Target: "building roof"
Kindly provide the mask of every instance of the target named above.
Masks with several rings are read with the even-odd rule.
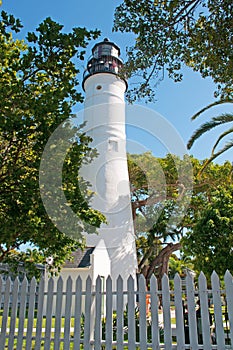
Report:
[[[78,249],[74,252],[71,255],[71,259],[66,261],[63,267],[64,268],[85,268],[91,266],[90,257],[95,248],[96,247],[87,247],[83,249]]]

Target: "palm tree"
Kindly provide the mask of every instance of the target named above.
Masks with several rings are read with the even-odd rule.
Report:
[[[188,149],[190,149],[196,140],[205,133],[209,131],[218,126],[222,125],[226,123],[232,123],[233,121],[233,114],[231,113],[225,113],[211,119],[210,121],[203,124],[196,130],[189,140],[187,145]],[[217,139],[212,149],[210,158],[206,161],[203,167],[203,168],[207,166],[210,162],[216,158],[224,152],[233,147],[233,139],[231,139],[227,142],[225,144],[220,150],[216,150],[217,147],[222,139],[233,132],[233,127],[230,127],[230,128],[220,134],[220,135]],[[195,119],[201,114],[208,109],[212,108],[214,106],[225,103],[233,103],[233,99],[224,99],[210,104],[199,111],[190,119],[194,120]]]

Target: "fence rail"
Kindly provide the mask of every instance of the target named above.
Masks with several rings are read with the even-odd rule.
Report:
[[[152,276],[149,290],[147,290],[144,277],[140,275],[137,287],[134,280],[130,276],[127,282],[127,289],[123,289],[123,281],[121,277],[117,279],[116,290],[112,290],[112,280],[109,276],[105,283],[100,277],[93,283],[89,277],[83,282],[79,276],[75,282],[70,277],[64,282],[60,277],[57,281],[51,278],[47,284],[42,278],[38,284],[34,277],[30,282],[26,278],[20,283],[18,277],[13,281],[9,278],[5,281],[0,277],[0,349],[55,350],[86,349],[142,349],[190,349],[194,350],[201,349],[233,349],[233,284],[232,275],[227,270],[224,280],[225,289],[221,289],[218,276],[214,271],[211,278],[211,289],[208,289],[206,279],[202,272],[199,277],[197,287],[194,283],[191,274],[187,276],[184,284],[178,274],[174,277],[174,288],[170,288],[168,277],[164,275],[162,282],[162,291],[158,290],[156,277]],[[185,312],[186,305],[188,313]]]

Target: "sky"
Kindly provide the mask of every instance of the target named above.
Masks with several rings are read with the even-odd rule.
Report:
[[[184,70],[184,77],[182,83],[175,83],[166,77],[157,88],[155,102],[146,104],[142,102],[137,103],[146,110],[150,110],[149,116],[146,121],[147,129],[151,128],[151,132],[144,133],[141,126],[136,127],[132,127],[130,122],[127,125],[127,137],[129,141],[128,150],[133,153],[151,150],[155,156],[163,156],[165,152],[176,150],[176,137],[174,137],[174,147],[170,148],[164,143],[162,148],[158,143],[159,132],[152,120],[157,113],[163,118],[164,122],[173,127],[176,134],[183,143],[185,145],[197,127],[212,117],[223,113],[232,111],[232,104],[216,107],[204,114],[195,121],[191,121],[191,116],[196,112],[205,106],[214,101],[213,95],[215,87],[210,78],[202,79],[199,73],[193,71],[188,68]],[[121,2],[120,0],[90,0],[86,1],[74,0],[60,1],[62,0],[42,0],[38,1],[32,0],[3,0],[2,10],[12,14],[16,17],[20,19],[24,27],[20,35],[25,36],[28,31],[34,31],[39,24],[47,17],[51,17],[54,20],[64,25],[64,30],[69,31],[74,27],[85,27],[88,29],[97,29],[101,30],[101,37],[94,42],[91,42],[87,49],[86,62],[91,53],[91,49],[97,41],[101,41],[106,37],[113,41],[121,48],[122,58],[125,59],[126,47],[133,43],[133,35],[126,33],[112,33],[114,10]],[[210,155],[211,149],[217,137],[222,129],[219,128],[203,136],[196,142],[189,153],[199,159],[205,159]],[[231,149],[215,161],[221,164],[226,160],[233,161],[233,152]],[[77,108],[77,112],[83,108],[80,104]]]

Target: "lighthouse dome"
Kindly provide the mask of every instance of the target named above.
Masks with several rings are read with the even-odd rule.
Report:
[[[111,42],[107,37],[103,41],[96,44],[94,46],[92,49],[92,55],[89,59],[85,70],[83,76],[83,81],[82,85],[84,90],[84,83],[86,79],[95,74],[104,73],[108,73],[118,75],[122,69],[123,65],[123,62],[120,57],[120,48],[113,42]]]

